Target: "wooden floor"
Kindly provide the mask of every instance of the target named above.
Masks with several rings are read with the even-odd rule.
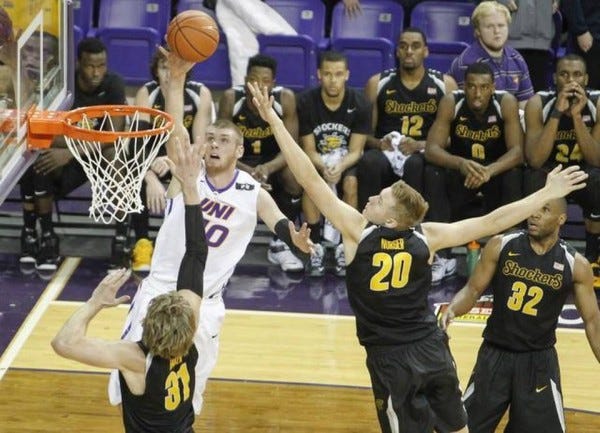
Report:
[[[356,341],[353,317],[229,311],[222,334],[220,360],[207,389],[205,407],[196,424],[198,432],[288,432],[292,433],[341,432],[375,433],[379,431],[371,396],[363,351]],[[122,432],[120,416],[117,409],[108,405],[106,395],[107,373],[67,361],[54,355],[49,345],[50,339],[79,303],[51,301],[39,314],[39,319],[31,327],[31,333],[21,337],[25,342],[0,384],[0,433],[57,432]],[[565,407],[578,410],[567,412],[567,425],[570,432],[600,432],[600,388],[598,380],[598,364],[593,356],[582,331],[560,331],[558,348],[561,359]],[[463,383],[468,378],[481,340],[481,327],[456,324],[451,328],[451,344]],[[126,313],[126,307],[103,311],[90,328],[93,335],[106,338],[117,338]]]

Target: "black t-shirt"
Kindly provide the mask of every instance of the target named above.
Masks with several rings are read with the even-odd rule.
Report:
[[[119,75],[109,72],[107,72],[103,80],[98,87],[89,93],[85,92],[79,88],[77,74],[75,78],[75,84],[74,101],[72,109],[88,106],[103,105],[126,105],[125,86],[123,80]]]
[[[494,302],[492,311],[483,334],[485,340],[504,349],[519,352],[545,349],[553,346],[556,341],[555,332],[559,316],[567,297],[573,291],[573,273],[576,250],[562,239],[558,241],[549,252],[543,255],[536,254],[531,247],[528,234],[522,231],[507,234],[503,236],[501,250],[496,270],[491,285],[493,290]]]
[[[321,96],[321,88],[317,87],[307,91],[298,97],[297,107],[299,126],[299,135],[302,137],[310,134],[314,134],[317,151],[323,155],[338,149],[348,149],[351,133],[368,135],[371,131],[371,109],[367,101],[361,93],[351,88],[346,88],[343,100],[337,110],[331,111],[325,104]]]
[[[365,229],[354,259],[347,267],[346,281],[349,301],[356,317],[357,335],[361,344],[365,346],[406,344],[426,337],[438,329],[435,317],[429,306],[428,295],[431,285],[431,266],[428,262],[430,254],[425,237],[421,232],[420,226],[402,231],[376,226],[370,226]]]
[[[482,118],[478,119],[468,106],[464,91],[458,90],[453,92],[455,103],[455,116],[452,122],[450,135],[451,141],[448,152],[466,159],[472,160],[484,165],[487,165],[497,160],[507,152],[504,134],[504,122],[501,111],[501,100],[505,92],[501,91],[495,91]]]
[[[232,120],[239,128],[244,138],[244,154],[240,161],[251,166],[255,166],[270,161],[279,154],[280,150],[269,124],[262,119],[258,112],[254,112],[247,104],[247,98],[245,86],[242,85],[234,87],[234,106],[232,116]],[[274,87],[271,93],[274,98],[273,108],[281,119],[283,116],[283,108],[281,102],[282,87]]]
[[[122,415],[126,433],[193,433],[194,412],[192,403],[195,386],[195,367],[198,357],[197,348],[193,344],[187,355],[181,358],[169,360],[149,354],[147,348],[139,341],[138,344],[146,356],[151,358],[150,364],[146,371],[146,387],[143,395],[133,395],[130,391],[124,378],[119,371],[119,377],[123,406]]]
[[[551,154],[544,164],[544,167],[550,169],[561,163],[563,166],[574,165],[579,165],[583,159],[583,155],[578,144],[572,118],[564,114],[560,119]],[[590,129],[594,126],[597,120],[596,106],[600,95],[600,91],[587,91],[588,102],[581,112],[583,122]],[[548,121],[557,99],[557,95],[555,91],[545,91],[537,93],[541,96],[543,120],[544,124]]]
[[[378,87],[377,100],[378,117],[376,126],[375,137],[380,138],[393,131],[397,131],[416,140],[425,140],[429,130],[435,119],[439,102],[446,92],[443,76],[440,72],[432,69],[427,69],[422,81],[412,90],[405,87],[395,69],[385,70],[381,75]]]

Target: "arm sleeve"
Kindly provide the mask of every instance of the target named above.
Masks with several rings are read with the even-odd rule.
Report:
[[[187,289],[192,291],[201,297],[203,296],[203,277],[208,251],[208,247],[206,243],[203,216],[200,205],[185,205],[185,227],[186,249],[184,256],[180,265],[177,282],[177,290]]]

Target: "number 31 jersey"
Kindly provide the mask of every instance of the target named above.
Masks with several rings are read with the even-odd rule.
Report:
[[[247,172],[236,170],[236,174],[229,185],[221,189],[216,189],[205,176],[201,176],[198,181],[205,226],[206,239],[208,247],[208,254],[204,276],[204,297],[209,297],[222,289],[232,274],[238,262],[242,258],[255,230],[257,219],[257,203],[260,186]],[[156,239],[149,278],[160,284],[172,284],[174,289],[180,264],[185,251],[185,217],[183,195],[179,195],[168,200],[165,218]]]

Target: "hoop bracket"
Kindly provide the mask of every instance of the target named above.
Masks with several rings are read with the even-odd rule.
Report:
[[[65,131],[65,125],[64,120],[66,116],[66,112],[54,111],[34,111],[29,115],[28,122],[28,134],[27,141],[29,149],[46,149],[50,147],[55,136],[58,135],[63,135]]]

